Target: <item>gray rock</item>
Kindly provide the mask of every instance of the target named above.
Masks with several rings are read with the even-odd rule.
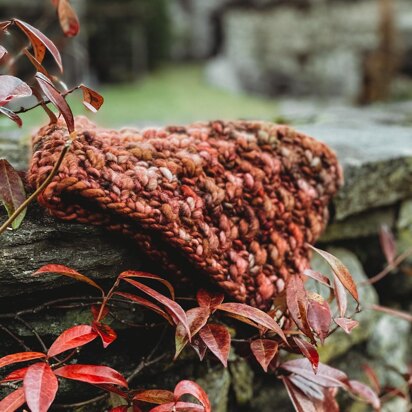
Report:
[[[211,402],[212,410],[215,412],[227,412],[229,393],[231,378],[229,371],[226,368],[220,367],[213,369],[209,368],[206,374],[200,378],[197,379],[197,381],[207,393],[209,398]]]
[[[232,379],[232,386],[236,399],[236,403],[240,406],[247,404],[253,397],[253,388],[254,374],[249,363],[245,359],[239,358],[236,361],[230,362],[229,366]]]
[[[376,316],[374,312],[369,310],[364,310],[354,316],[355,320],[359,321],[360,325],[352,331],[349,335],[339,329],[327,339],[325,345],[318,347],[322,362],[327,363],[332,359],[336,358],[344,354],[352,347],[366,340],[371,334],[374,328]],[[343,262],[347,266],[357,286],[367,279],[367,278],[359,261],[353,253],[347,250],[340,248],[327,249],[331,253]],[[358,286],[360,301],[363,307],[366,307],[377,303],[378,299],[377,294],[373,286],[365,284],[364,286]],[[312,268],[324,274],[330,274],[330,269],[327,263],[320,257],[315,255],[312,261]],[[306,289],[314,291],[328,297],[328,291],[326,287],[310,279],[307,284]],[[355,313],[356,304],[353,299],[348,298],[348,315]],[[336,313],[336,304],[332,305],[333,313]]]

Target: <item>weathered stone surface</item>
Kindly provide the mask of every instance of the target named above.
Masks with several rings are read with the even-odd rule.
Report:
[[[211,402],[212,410],[218,412],[227,412],[230,386],[231,378],[228,370],[220,366],[214,369],[210,368],[206,374],[202,377],[196,380],[207,392]]]
[[[318,349],[323,363],[327,363],[332,359],[337,357],[345,353],[352,347],[368,339],[374,328],[376,315],[373,311],[367,310],[363,310],[353,318],[360,322],[360,325],[352,331],[350,336],[341,330],[337,331],[327,339],[326,344]],[[342,261],[347,267],[358,285],[367,279],[363,269],[357,257],[350,251],[340,248],[333,248],[328,251]],[[373,286],[367,284],[359,288],[359,295],[363,308],[377,303],[378,299],[377,294]],[[313,269],[325,274],[329,274],[330,270],[329,266],[323,259],[318,256],[314,256],[312,263]],[[326,287],[310,279],[307,284],[307,290],[319,291],[324,296],[328,296],[328,291]],[[347,313],[350,315],[355,313],[356,305],[355,301],[349,297],[348,302],[348,309]],[[332,312],[336,314],[336,305],[332,304]]]
[[[254,374],[249,363],[245,359],[239,358],[229,363],[229,367],[232,378],[232,388],[236,399],[236,403],[240,406],[247,404],[253,397],[253,390]]]

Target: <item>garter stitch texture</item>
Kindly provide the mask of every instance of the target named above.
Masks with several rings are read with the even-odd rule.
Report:
[[[127,129],[116,131],[99,128],[82,116],[75,120],[78,134],[57,175],[37,200],[53,215],[60,219],[104,226],[132,237],[146,254],[161,263],[167,269],[179,274],[182,260],[193,268],[187,275],[191,278],[206,275],[237,301],[264,308],[276,294],[282,291],[288,276],[301,272],[308,266],[309,250],[305,243],[314,243],[324,229],[328,216],[327,205],[341,184],[342,174],[335,155],[327,146],[288,127],[270,123],[245,121],[200,123],[184,127],[172,127],[142,131]],[[44,127],[33,137],[33,154],[28,177],[32,188],[38,187],[52,169],[67,138],[67,128],[61,123]]]

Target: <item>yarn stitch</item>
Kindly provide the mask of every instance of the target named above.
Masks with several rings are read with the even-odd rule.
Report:
[[[132,129],[116,131],[100,128],[85,118],[76,118],[77,135],[56,176],[37,199],[55,218],[104,226],[132,237],[146,254],[162,264],[165,269],[193,278],[202,274],[209,277],[234,299],[262,308],[270,306],[271,299],[282,291],[289,276],[303,271],[309,264],[309,245],[316,241],[325,227],[328,217],[327,205],[342,183],[342,173],[334,153],[325,145],[289,127],[270,123],[245,121],[198,123],[183,127],[178,126],[140,131]],[[32,188],[38,187],[50,172],[68,136],[64,123],[42,127],[33,138],[33,153],[28,177]],[[191,266],[190,273],[182,273],[182,261]]]

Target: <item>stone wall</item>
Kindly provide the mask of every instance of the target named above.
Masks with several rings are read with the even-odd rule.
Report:
[[[298,129],[309,133],[326,142],[336,150],[344,170],[346,184],[331,207],[331,222],[319,245],[329,250],[346,264],[359,285],[381,269],[384,263],[378,240],[379,226],[384,223],[395,232],[399,253],[412,247],[412,145],[411,140],[412,106],[407,104],[361,109],[289,101],[283,103],[280,108],[282,118],[294,124]],[[68,280],[28,276],[42,264],[53,262],[72,266],[100,282],[106,282],[123,268],[136,269],[145,267],[131,244],[124,239],[107,235],[102,229],[76,224],[63,224],[45,216],[36,206],[31,206],[27,219],[20,230],[8,233],[3,237],[0,252],[0,306],[9,310],[34,304],[48,298],[91,293]],[[400,377],[389,369],[392,367],[405,372],[406,365],[412,361],[411,325],[406,321],[373,312],[367,307],[379,303],[407,311],[412,309],[410,298],[412,290],[412,261],[408,260],[376,287],[368,285],[360,286],[360,294],[363,310],[356,318],[361,324],[350,336],[338,331],[320,350],[322,361],[342,368],[353,378],[364,379],[360,365],[368,363],[374,366],[383,383],[392,386],[400,385]],[[180,377],[197,379],[208,390],[215,412],[271,412],[275,410],[288,411],[292,409],[283,388],[272,377],[264,375],[253,363],[249,363],[232,353],[229,368],[224,369],[211,359],[201,364],[186,352],[178,362],[160,366],[145,372],[140,379],[146,384],[172,387]],[[76,308],[42,312],[25,317],[49,342],[62,329],[76,322],[90,321],[89,309]],[[105,351],[104,360],[126,373],[139,356],[146,353],[158,337],[145,330],[143,339],[133,340],[136,344],[121,356]],[[19,134],[0,137],[0,158],[6,156],[19,168],[25,168],[26,149],[18,143]],[[383,410],[396,412],[406,410],[403,400],[394,400]],[[30,342],[31,332],[12,320],[9,325]],[[0,340],[0,356],[12,351],[10,340],[3,336]],[[131,333],[125,325],[114,320],[112,326],[123,334]],[[320,259],[314,259],[313,267],[325,273],[328,269]],[[359,412],[369,410],[353,404],[347,410]],[[76,395],[81,400],[92,396],[80,390]],[[139,313],[127,313],[134,322]],[[58,401],[67,401],[67,392]],[[100,356],[97,348],[90,356]],[[9,321],[2,319],[0,323],[7,325]],[[166,344],[173,347],[172,340]]]

